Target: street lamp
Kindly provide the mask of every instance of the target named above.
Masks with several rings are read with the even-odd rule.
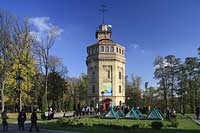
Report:
[[[102,105],[103,103],[103,99],[104,91],[101,91],[102,97]]]
[[[20,75],[20,70],[16,78],[16,81],[18,86],[19,92],[18,90],[19,94],[19,104],[18,102],[19,107],[18,108],[20,112],[22,108],[21,92],[21,84],[23,80],[23,79]]]

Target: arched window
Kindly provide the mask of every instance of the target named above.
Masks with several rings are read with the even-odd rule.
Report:
[[[121,81],[122,76],[120,71],[119,74],[119,78]]]
[[[118,46],[116,50],[117,52],[118,54]]]
[[[119,53],[121,54],[121,49],[119,49]]]
[[[124,50],[122,50],[122,56],[124,54]]]
[[[122,92],[121,87],[121,85],[119,85],[119,93],[121,93]]]
[[[104,46],[101,46],[101,52],[104,52]]]
[[[110,79],[110,70],[106,71],[109,73],[107,73],[108,75],[108,79]]]
[[[119,103],[120,107],[122,103],[120,99]]]
[[[106,46],[105,52],[109,52],[109,46]]]
[[[112,46],[110,50],[112,52],[114,52],[114,46]]]

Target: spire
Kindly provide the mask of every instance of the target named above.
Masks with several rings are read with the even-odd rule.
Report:
[[[105,16],[105,12],[108,11],[107,6],[104,4],[103,3],[100,7],[99,11],[102,12],[102,24],[104,24]]]

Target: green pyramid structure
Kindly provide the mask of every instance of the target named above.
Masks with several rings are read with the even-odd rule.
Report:
[[[125,116],[124,112],[120,109],[116,111],[116,112],[120,118],[126,117]]]
[[[139,115],[137,114],[133,108],[126,114],[125,118],[135,119],[139,119]]]
[[[109,112],[108,110],[108,113],[106,113],[105,118],[115,119],[119,118],[119,116],[113,109],[112,107]]]
[[[160,116],[164,117],[163,113],[157,108],[154,108],[162,115]]]
[[[155,109],[151,109],[153,110],[148,114],[147,119],[156,120],[163,120],[163,117],[162,116],[157,109],[153,108]]]
[[[139,109],[136,108],[134,109],[135,113],[140,117],[138,118],[143,118],[143,114],[141,113]]]

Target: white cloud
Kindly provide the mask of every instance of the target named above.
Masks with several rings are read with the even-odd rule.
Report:
[[[33,31],[31,32],[35,34],[36,33],[40,36],[42,36],[44,33],[54,31],[56,36],[58,36],[59,37],[64,30],[63,29],[58,27],[59,26],[53,25],[50,21],[50,17],[36,17],[32,18],[29,18],[29,23],[35,27],[37,31]]]
[[[144,49],[141,48],[139,44],[135,43],[131,44],[130,45],[130,46],[132,49],[140,51],[142,54],[145,53]]]
[[[137,44],[131,44],[131,48],[132,46],[135,50],[136,49],[140,46]]]
[[[34,18],[30,18],[29,20],[30,24],[34,25],[39,31],[49,31],[51,28],[52,24],[49,22],[50,18],[48,17],[36,17]]]

